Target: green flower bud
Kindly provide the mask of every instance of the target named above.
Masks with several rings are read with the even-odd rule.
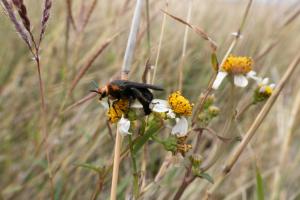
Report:
[[[208,109],[208,111],[209,115],[213,118],[219,115],[220,111],[220,109],[216,106],[210,106]]]

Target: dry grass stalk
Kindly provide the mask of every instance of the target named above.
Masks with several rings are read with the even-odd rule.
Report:
[[[64,113],[69,111],[76,107],[81,105],[90,100],[94,99],[97,95],[96,93],[91,93],[89,94],[76,102],[73,104],[67,107],[63,112]]]
[[[235,148],[233,152],[229,157],[224,168],[214,184],[211,188],[207,190],[206,195],[206,199],[209,199],[214,191],[218,188],[228,174],[229,173],[240,156],[245,149],[252,138],[255,135],[256,131],[262,123],[269,112],[286,83],[290,78],[292,74],[295,70],[297,66],[300,62],[300,53],[291,63],[283,76],[277,86],[272,95],[267,101],[262,109],[259,113],[254,121],[248,130],[240,144]]]
[[[182,19],[171,14],[164,10],[162,10],[163,12],[172,18],[191,28],[194,32],[203,38],[203,39],[208,41],[210,45],[210,47],[212,51],[212,52],[216,52],[217,48],[216,42],[210,37],[209,36],[208,34],[199,27],[195,25],[193,25],[186,21]]]
[[[154,70],[151,82],[153,84],[155,80],[157,71],[158,59],[159,61],[160,54],[163,38],[165,31],[166,15],[167,14],[164,14],[162,23],[161,28],[160,36],[159,41],[157,52],[154,68]],[[166,0],[165,10],[166,9],[167,11],[168,7],[168,0]]]
[[[46,143],[48,136],[47,117],[47,113],[45,99],[45,95],[42,77],[41,74],[41,67],[39,51],[39,47],[36,42],[31,31],[31,24],[27,14],[27,9],[23,1],[24,0],[14,0],[12,1],[14,5],[17,9],[18,13],[23,25],[23,28],[18,21],[14,13],[12,6],[5,0],[1,0],[1,1],[9,15],[9,16],[17,31],[21,36],[27,45],[31,53],[34,57],[34,60],[36,63],[38,74],[39,86],[41,103],[42,119],[41,118],[43,138],[41,144],[45,142],[45,146],[47,165],[48,176],[49,178],[51,190],[51,198],[54,199],[54,183],[51,165],[50,155],[50,151],[47,143]],[[46,20],[44,15],[43,18],[45,20],[44,27],[48,21],[51,5],[51,0],[46,0],[48,3],[46,14],[47,13]],[[31,42],[35,46],[31,47]],[[50,6],[48,5],[50,1]],[[29,41],[28,34],[30,38]],[[38,147],[42,145],[38,145]]]
[[[87,60],[80,69],[76,76],[75,77],[72,81],[71,86],[69,90],[68,95],[70,95],[73,91],[77,85],[80,80],[92,65],[98,56],[102,55],[101,54],[109,45],[120,33],[118,33],[116,34],[102,43],[101,44],[96,50]]]
[[[139,0],[136,2],[136,6],[132,20],[132,22],[129,35],[126,49],[124,57],[124,60],[121,71],[121,79],[126,80],[128,79],[128,75],[130,71],[132,63],[132,60],[134,52],[137,37],[138,29],[139,28],[141,15],[143,2],[145,0]],[[112,178],[111,191],[110,200],[116,200],[117,194],[117,187],[119,171],[120,160],[120,156],[122,145],[122,137],[117,128],[116,139],[115,138],[114,152],[114,158],[113,167]]]
[[[183,67],[186,55],[186,49],[188,37],[188,26],[186,26],[184,33],[183,45],[182,50],[182,54],[178,69],[178,77],[179,85],[178,89],[181,91],[182,91],[183,79]],[[188,5],[187,17],[186,18],[187,23],[190,23],[192,8],[192,0],[189,0]]]
[[[72,4],[72,0],[66,0],[66,4],[68,16],[69,19],[71,24],[75,31],[77,31],[77,27],[73,16]]]
[[[87,13],[83,20],[82,26],[81,27],[81,31],[85,29],[89,21],[92,14],[96,7],[98,0],[93,0],[93,1],[90,5],[88,9]]]

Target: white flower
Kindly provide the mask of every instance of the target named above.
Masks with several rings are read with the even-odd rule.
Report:
[[[251,71],[244,75],[242,74],[233,74],[234,84],[239,87],[246,87],[248,85],[248,81],[247,77],[252,79],[257,80],[258,78],[255,71]],[[219,71],[215,80],[212,87],[214,89],[218,89],[223,80],[228,74],[228,72],[223,71]]]
[[[176,115],[169,104],[168,101],[159,99],[153,99],[150,105],[150,107],[154,112],[165,113],[167,114],[168,118],[175,119],[176,121],[176,123],[172,128],[171,134],[175,135],[179,137],[182,137],[186,135],[188,131],[188,123],[187,119],[183,116],[179,117],[181,118],[176,118]]]
[[[122,115],[122,118],[118,121],[117,126],[119,133],[123,136],[130,135],[133,134],[129,132],[130,126],[130,122],[126,117],[125,119]]]
[[[186,135],[188,131],[188,122],[186,118],[184,117],[179,117],[181,118],[176,118],[176,123],[175,125],[172,129],[171,134],[176,135],[178,137],[182,137],[186,136]]]
[[[233,81],[236,86],[241,87],[246,87],[248,84],[248,80],[247,78],[257,79],[256,74],[256,72],[252,70],[253,61],[250,57],[240,56],[229,55],[224,62],[220,68],[217,75],[212,87],[214,89],[218,89],[224,78],[229,74],[233,77]]]

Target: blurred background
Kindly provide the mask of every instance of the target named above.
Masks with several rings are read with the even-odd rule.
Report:
[[[95,97],[62,113],[69,106],[88,96],[94,80],[101,86],[110,80],[118,77],[122,63],[132,16],[135,4],[135,0],[74,0],[69,10],[67,1],[54,1],[50,19],[41,48],[41,66],[45,89],[49,134],[47,141],[54,175],[55,199],[91,199],[97,185],[99,176],[93,171],[77,165],[87,163],[97,166],[108,166],[111,161],[114,142],[109,133],[105,118],[105,111]],[[39,145],[43,139],[40,122],[41,114],[38,81],[36,66],[26,46],[18,36],[5,12],[1,8],[0,15],[0,194],[0,199],[50,199],[50,193],[44,145],[39,150]],[[298,110],[300,93],[298,85],[299,69],[297,69],[254,138],[226,180],[217,191],[215,199],[255,199],[255,161],[258,165],[264,181],[266,199],[300,199],[300,151],[299,147],[300,131]],[[267,77],[276,84],[289,64],[300,50],[300,1],[254,0],[240,40],[233,54],[252,57],[255,63],[254,68],[260,76]],[[202,28],[218,45],[217,55],[221,61],[233,38],[232,33],[238,31],[248,0],[213,0],[207,1],[193,0],[190,23]],[[172,0],[168,2],[168,7],[165,0],[149,0],[150,36],[147,31],[146,6],[143,12],[132,69],[130,73],[130,80],[141,82],[147,59],[154,66],[157,53],[163,18],[163,9],[182,19],[186,19],[189,1]],[[183,76],[183,94],[196,104],[198,95],[205,90],[212,72],[209,43],[190,30],[188,35]],[[160,98],[166,98],[169,93],[178,89],[178,71],[184,37],[185,26],[167,16],[157,69],[156,83],[166,88],[165,92],[154,94]],[[168,171],[160,183],[145,193],[144,199],[169,199],[179,185],[184,174],[184,164],[175,164]],[[146,181],[151,182],[168,153],[158,144],[150,144]],[[132,178],[130,158],[125,158],[121,164],[118,199],[125,199],[130,194]],[[220,117],[211,125],[218,132],[226,119],[226,104],[229,100],[227,84],[223,84],[220,90],[215,93],[218,105],[221,109]],[[42,2],[31,0],[24,0],[34,32],[38,34],[42,11]],[[200,199],[209,183],[199,178],[186,191],[182,199]],[[252,108],[246,113],[233,131],[242,135],[254,119],[262,106],[258,105]],[[228,153],[234,144],[231,144],[224,149],[224,155],[209,172],[213,176],[221,170]],[[254,85],[250,85],[244,89],[239,89],[236,97],[240,102],[252,96]],[[103,190],[98,199],[108,199],[109,195],[111,175],[104,182]],[[81,69],[89,64],[88,69],[68,96],[71,85]],[[108,40],[108,45],[100,55],[98,52]],[[209,154],[210,148],[203,155]],[[115,126],[111,126],[114,134]],[[73,21],[70,17],[71,9]]]

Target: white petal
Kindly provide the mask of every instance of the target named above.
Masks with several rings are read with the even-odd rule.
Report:
[[[273,90],[275,88],[275,84],[273,83],[269,85]]]
[[[122,116],[122,117],[119,121],[117,125],[119,133],[123,136],[130,135],[132,134],[129,131],[130,125],[130,121]]]
[[[246,74],[247,77],[252,79],[258,82],[262,81],[261,80],[261,78],[257,76],[256,77],[256,72],[255,71],[251,71]]]
[[[169,111],[168,109],[167,116],[172,119],[173,119],[177,116],[176,115],[172,109],[170,109]]]
[[[213,84],[212,88],[216,90],[217,89],[218,89],[223,80],[228,74],[228,73],[223,71],[219,71],[215,80]]]
[[[267,85],[269,81],[269,78],[264,78],[261,83],[264,85]]]
[[[151,102],[151,104],[163,104],[167,106],[168,106],[168,101],[161,99],[153,99]]]
[[[170,107],[167,101],[165,100],[157,99],[153,99],[150,105],[150,109],[152,109],[152,111],[157,112],[168,112],[170,109]]]
[[[172,129],[171,134],[181,137],[186,136],[188,129],[188,122],[185,117],[181,117],[180,119],[176,118],[176,123],[175,125]]]
[[[239,87],[246,87],[248,85],[248,81],[246,77],[243,75],[234,75],[234,84]]]

